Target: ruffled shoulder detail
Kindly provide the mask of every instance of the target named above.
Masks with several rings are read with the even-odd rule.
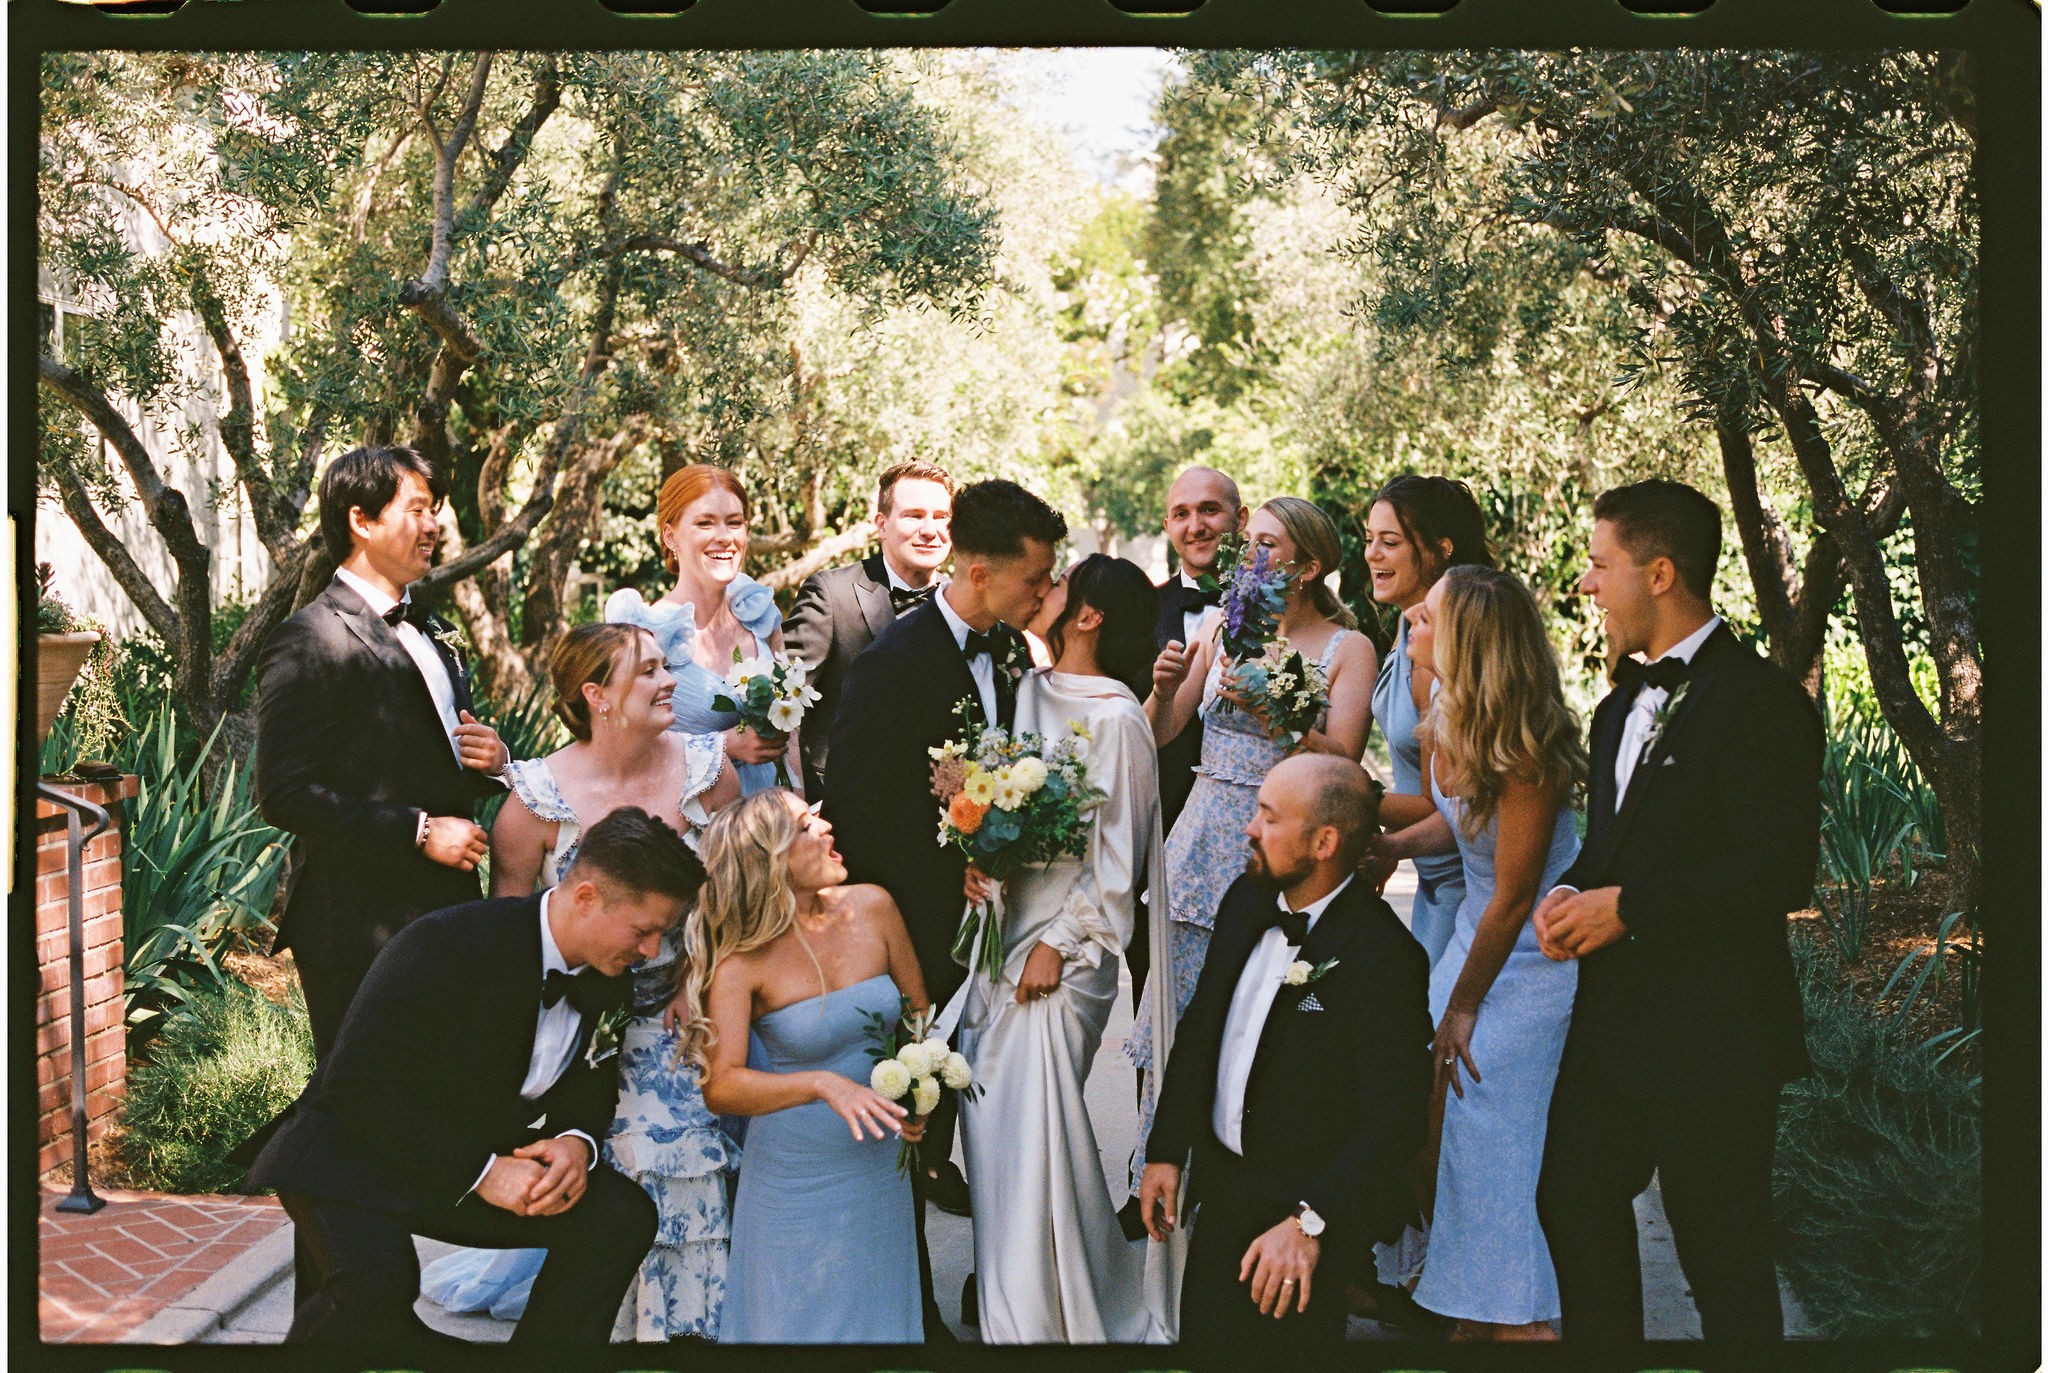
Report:
[[[726,595],[729,607],[740,624],[764,642],[781,627],[782,618],[771,591],[759,582],[743,574],[738,574],[728,586]]]
[[[635,588],[622,588],[611,595],[604,604],[604,618],[607,622],[637,625],[651,631],[669,666],[691,661],[696,628],[694,607],[688,604],[680,605],[664,601],[648,603]]]
[[[711,818],[701,798],[716,783],[725,764],[724,736],[720,734],[685,733],[680,735],[685,745],[686,780],[679,807],[680,813],[693,826],[683,839],[695,851],[698,847],[698,836]]]
[[[538,818],[549,821],[574,823],[577,817],[562,797],[545,759],[514,760],[507,769],[511,788],[520,801]]]

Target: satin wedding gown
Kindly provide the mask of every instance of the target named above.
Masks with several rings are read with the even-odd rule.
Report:
[[[1127,1242],[1119,1225],[1083,1092],[1117,993],[1121,959],[1138,917],[1142,883],[1159,884],[1162,866],[1155,748],[1144,712],[1133,692],[1113,679],[1036,670],[1020,682],[1016,727],[1057,742],[1076,720],[1089,732],[1088,764],[1091,783],[1109,794],[1094,816],[1087,854],[1014,874],[1002,902],[1004,965],[997,984],[977,972],[966,985],[957,1041],[984,1092],[961,1106],[961,1127],[974,1213],[975,1265],[982,1339],[989,1343],[1136,1342],[1170,1336],[1148,1312],[1147,1241]],[[1019,1005],[1015,988],[1032,950],[1042,941],[1064,954],[1058,988],[1047,996]]]

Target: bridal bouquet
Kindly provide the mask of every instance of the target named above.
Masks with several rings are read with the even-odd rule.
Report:
[[[1241,539],[1233,536],[1225,538],[1212,571],[1197,579],[1198,587],[1221,595],[1221,646],[1227,658],[1240,665],[1259,660],[1275,637],[1292,575],[1272,561],[1270,550],[1262,544],[1248,549]],[[1231,709],[1231,702],[1222,699],[1215,708],[1220,711]]]
[[[726,680],[731,690],[713,697],[712,709],[738,713],[746,726],[758,734],[787,736],[798,727],[809,705],[819,700],[819,693],[807,684],[807,666],[800,660],[784,652],[748,661],[735,647],[733,669]],[[782,755],[775,760],[775,781],[786,788],[793,783]]]
[[[1286,737],[1290,746],[1298,744],[1329,704],[1327,682],[1319,663],[1306,658],[1283,637],[1275,639],[1263,657],[1240,667],[1237,673],[1238,688],[1264,720],[1272,738]]]
[[[902,999],[903,1015],[891,1026],[878,1011],[865,1013],[869,1023],[870,1055],[875,1061],[868,1083],[877,1093],[895,1102],[908,1097],[915,1116],[927,1116],[938,1106],[944,1090],[955,1090],[970,1101],[981,1092],[965,1056],[950,1049],[944,1038],[929,1034],[933,1011],[911,1012],[908,997]],[[906,1172],[919,1166],[919,1145],[905,1140],[898,1150],[897,1171]]]
[[[1071,721],[1068,733],[1049,746],[1041,736],[976,724],[964,700],[958,708],[964,727],[963,737],[933,749],[932,790],[942,808],[937,842],[958,848],[973,865],[999,883],[1024,866],[1082,854],[1088,840],[1088,814],[1104,801],[1104,793],[1089,784],[1086,759],[1088,738],[1084,725]],[[968,905],[951,951],[956,962],[998,978],[1002,964],[1001,929],[991,900]]]

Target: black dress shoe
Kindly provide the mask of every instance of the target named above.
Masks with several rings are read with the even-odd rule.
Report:
[[[938,1163],[936,1176],[927,1175],[923,1180],[923,1192],[928,1202],[947,1214],[963,1218],[971,1216],[970,1194],[967,1182],[956,1165],[949,1160]]]
[[[1117,1219],[1126,1241],[1137,1241],[1147,1236],[1142,1217],[1142,1208],[1139,1198],[1133,1196],[1118,1210]]]
[[[963,1283],[960,1306],[962,1323],[969,1326],[979,1328],[977,1287],[974,1274],[969,1272]]]
[[[1370,1318],[1385,1326],[1419,1338],[1440,1339],[1448,1334],[1451,1324],[1449,1320],[1416,1304],[1411,1294],[1402,1287],[1376,1283],[1372,1289],[1377,1303],[1377,1310]]]

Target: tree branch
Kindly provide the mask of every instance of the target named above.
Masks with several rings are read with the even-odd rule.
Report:
[[[229,703],[235,701],[268,633],[295,609],[296,594],[306,566],[318,541],[317,537],[303,542],[276,564],[275,574],[221,652],[214,658],[208,692],[216,702]]]
[[[177,616],[136,562],[123,543],[105,526],[77,474],[64,465],[51,468],[64,510],[89,547],[99,556],[123,591],[166,645],[178,642],[181,636]]]
[[[218,354],[230,405],[217,422],[218,433],[229,454],[250,505],[259,539],[273,560],[282,563],[296,549],[296,512],[284,510],[256,452],[253,390],[246,364],[228,321],[225,306],[197,262],[189,260],[182,265],[188,277],[192,302]]]
[[[876,535],[871,524],[862,524],[819,541],[803,556],[792,562],[763,574],[757,579],[772,591],[779,591],[799,585],[813,573],[836,562],[848,553],[864,548]],[[790,536],[792,546],[789,551],[812,541]],[[750,552],[758,554],[764,551],[760,546],[763,541],[756,541]]]

